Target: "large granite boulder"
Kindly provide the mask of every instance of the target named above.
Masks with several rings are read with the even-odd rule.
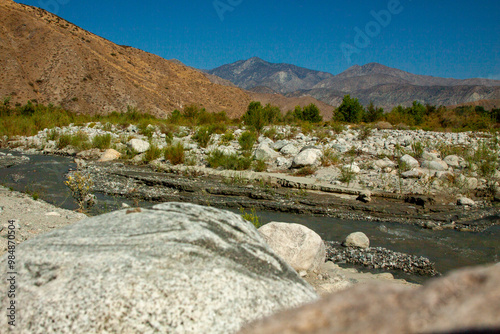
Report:
[[[134,139],[136,138],[132,139],[128,142],[128,146],[136,152],[138,153],[142,153],[146,152],[149,148],[150,146],[149,142],[139,139]]]
[[[128,209],[93,217],[30,240],[18,245],[16,255],[18,319],[15,330],[20,333],[234,333],[244,324],[283,309],[309,302],[318,297],[312,288],[297,275],[295,271],[272,251],[252,224],[233,213],[213,208],[181,203],[164,203],[149,209]],[[0,297],[2,307],[5,311],[10,300],[5,292]],[[0,328],[7,329],[7,316],[1,316]],[[1,291],[7,291],[7,282],[4,278],[0,284]],[[7,269],[7,257],[3,256],[0,266]]]
[[[301,168],[299,167],[311,166],[317,164],[319,160],[322,156],[322,154],[321,150],[313,148],[309,148],[302,151],[297,155],[295,157],[293,160],[292,167]]]
[[[406,154],[400,158],[400,162],[404,163],[409,169],[413,169],[414,168],[419,167],[419,163],[416,159],[411,156],[407,154]]]
[[[258,230],[272,249],[297,271],[312,271],[318,268],[325,262],[326,254],[325,246],[320,236],[315,232],[303,225],[278,222],[271,222],[261,227]]]
[[[265,160],[263,161],[275,160],[278,156],[279,158],[279,153],[270,148],[268,143],[266,142],[262,142],[264,143],[259,144],[255,151],[254,152],[254,158],[258,160]]]
[[[495,266],[464,269],[453,273],[445,277],[431,280],[423,286],[418,288],[381,282],[375,283],[359,284],[349,289],[332,294],[312,304],[309,304],[294,310],[284,312],[253,324],[242,330],[239,334],[256,334],[287,333],[302,334],[339,333],[484,333],[500,333],[500,265]]]

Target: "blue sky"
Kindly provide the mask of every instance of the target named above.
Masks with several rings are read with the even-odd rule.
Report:
[[[353,65],[376,62],[413,73],[445,77],[464,78],[480,77],[500,79],[500,0],[473,1],[453,0],[428,1],[422,0],[368,0],[364,1],[312,0],[263,1],[259,0],[196,0],[187,1],[173,0],[160,1],[146,0],[140,1],[24,0],[17,2],[44,8],[89,31],[119,44],[132,46],[158,55],[167,59],[175,58],[190,66],[207,69],[255,56],[271,62],[289,63],[308,68],[338,74]]]

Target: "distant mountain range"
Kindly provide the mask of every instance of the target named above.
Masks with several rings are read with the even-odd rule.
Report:
[[[363,66],[355,65],[337,75],[303,68],[288,64],[276,64],[267,62],[256,57],[246,60],[242,60],[207,71],[207,73],[221,77],[244,89],[260,92],[284,94],[288,97],[310,96],[333,106],[339,105],[344,95],[348,94],[359,99],[365,105],[372,101],[377,105],[388,108],[398,105],[410,105],[415,100],[425,103],[440,105],[454,105],[482,100],[500,99],[500,80],[478,79],[468,79],[464,80],[418,75],[413,74],[376,63],[367,64]]]

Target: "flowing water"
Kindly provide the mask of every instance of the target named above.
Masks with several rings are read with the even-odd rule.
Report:
[[[436,269],[443,273],[461,267],[496,262],[500,262],[500,226],[493,226],[481,233],[474,233],[458,232],[454,230],[434,231],[420,228],[413,226],[387,222],[383,223],[377,222],[344,220],[324,217],[273,212],[257,212],[263,223],[274,221],[302,224],[317,232],[324,240],[341,241],[351,232],[362,231],[369,237],[372,246],[378,246],[405,253],[427,257],[436,263]],[[36,193],[44,200],[62,208],[73,209],[77,207],[68,189],[64,186],[65,174],[71,169],[77,168],[72,158],[64,157],[37,155],[26,155],[30,158],[30,162],[8,168],[0,169],[0,184],[10,187],[18,191]],[[96,193],[99,204],[92,214],[97,214],[119,208],[123,202],[133,204],[129,201]],[[139,203],[143,208],[155,203]],[[13,155],[22,155],[14,152]]]

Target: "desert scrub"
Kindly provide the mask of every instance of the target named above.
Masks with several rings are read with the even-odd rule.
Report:
[[[277,133],[277,131],[275,127],[271,127],[271,128],[265,131],[264,131],[263,135],[268,138],[272,140],[274,140]]]
[[[331,121],[330,124],[331,129],[334,133],[338,134],[342,133],[345,129],[345,125],[344,125],[341,123],[335,121]]]
[[[295,176],[308,176],[313,174],[316,172],[316,168],[310,166],[306,166],[297,170],[292,174]]]
[[[422,158],[422,157],[424,150],[424,145],[419,141],[418,141],[411,144],[411,155],[416,159]]]
[[[211,133],[209,127],[205,126],[201,126],[193,136],[192,139],[197,142],[200,147],[205,148],[207,147],[210,141],[211,137]]]
[[[149,123],[149,120],[142,120],[138,125],[139,133],[145,136],[149,139],[151,139],[156,130],[154,126]]]
[[[240,206],[240,210],[242,218],[250,222],[257,228],[261,227],[263,225],[262,224],[259,217],[256,213],[256,212],[255,208],[251,208],[250,212],[247,212],[241,207]]]
[[[100,149],[109,149],[111,145],[111,134],[107,133],[109,134],[99,135],[97,135],[93,138],[92,143],[93,147]]]
[[[358,137],[358,139],[362,141],[366,140],[371,136],[373,131],[372,127],[368,126],[361,126],[359,130]]]
[[[494,144],[485,142],[484,141],[479,144],[478,148],[474,151],[472,155],[469,155],[466,159],[470,167],[474,163],[477,167],[477,173],[481,176],[488,179],[492,178],[495,174],[498,167],[498,155],[499,153]]]
[[[55,129],[51,129],[48,133],[47,136],[47,140],[49,140],[53,141],[58,140],[59,136],[60,136],[59,132]]]
[[[169,161],[174,165],[183,164],[186,160],[185,156],[185,152],[183,144],[180,142],[175,143],[177,144],[167,146],[164,153],[165,160]]]
[[[238,143],[239,143],[243,151],[250,151],[253,147],[257,139],[257,135],[254,132],[246,131],[242,133],[238,139]]]
[[[331,148],[327,148],[323,150],[323,154],[321,157],[321,164],[323,167],[327,167],[332,165],[336,165],[338,164],[340,160],[339,156],[335,154],[333,150]]]
[[[255,160],[253,164],[253,170],[257,172],[265,172],[267,169],[267,165],[265,161],[263,160]]]
[[[249,169],[252,163],[252,158],[250,157],[241,156],[236,154],[225,155],[222,151],[214,150],[208,154],[207,159],[208,167],[212,168],[216,168],[221,167],[224,169],[233,170],[245,170]]]
[[[157,146],[153,144],[150,144],[149,148],[145,151],[143,158],[143,162],[147,163],[151,161],[155,160],[161,157],[163,152],[163,150]]]
[[[73,135],[69,134],[63,134],[58,138],[57,145],[58,149],[62,149],[68,146],[72,146],[77,149],[80,150],[85,150],[90,148],[91,146],[88,135],[82,131],[78,131],[77,133]]]
[[[226,145],[228,144],[235,139],[234,135],[232,131],[228,131],[222,135],[220,139],[220,144]]]
[[[77,203],[79,207],[79,212],[84,212],[84,210],[89,208],[95,204],[95,196],[91,193],[91,189],[93,185],[93,182],[90,176],[81,172],[76,172],[72,175],[68,175],[66,181],[64,182],[71,192],[72,197],[74,198]]]
[[[440,153],[441,157],[443,158],[450,155],[456,155],[461,157],[465,157],[467,154],[467,150],[465,146],[459,145],[450,145],[443,143],[439,143],[436,148]]]
[[[348,165],[350,166],[345,166],[341,167],[340,171],[340,175],[339,180],[340,181],[343,183],[347,183],[348,186],[353,180],[354,180],[356,175],[353,171],[352,169],[352,165]]]
[[[133,158],[139,154],[139,153],[132,148],[130,147],[126,147],[124,151],[119,153],[123,153],[122,154],[120,157],[120,159],[125,160],[129,160]]]

